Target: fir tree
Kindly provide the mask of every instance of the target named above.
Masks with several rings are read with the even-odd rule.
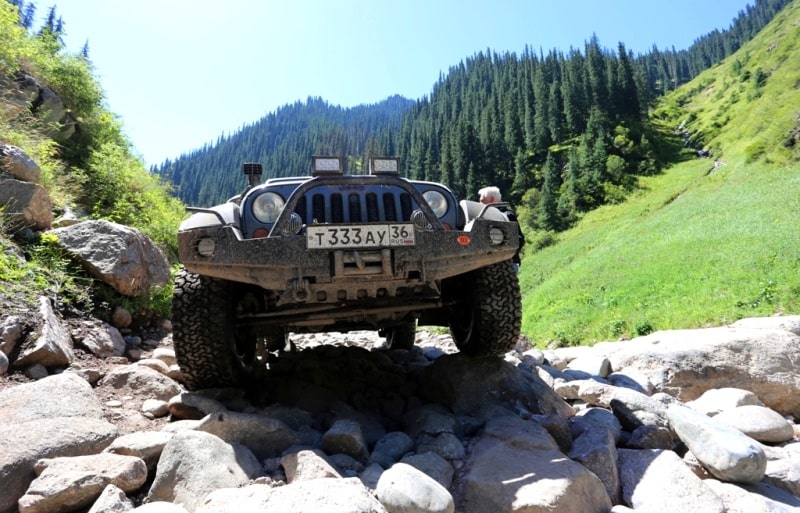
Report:
[[[549,230],[558,230],[562,227],[558,213],[558,200],[557,196],[561,183],[561,172],[555,158],[552,153],[548,152],[545,164],[544,173],[544,180],[541,191],[540,199],[538,207],[537,223],[542,229]]]

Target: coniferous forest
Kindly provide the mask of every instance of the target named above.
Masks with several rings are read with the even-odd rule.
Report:
[[[583,212],[624,198],[634,185],[637,176],[657,173],[667,158],[648,121],[648,109],[653,99],[679,86],[734,52],[766,25],[790,0],[760,0],[739,13],[727,30],[716,30],[697,39],[690,48],[681,50],[652,48],[647,54],[634,55],[621,42],[611,50],[592,35],[581,49],[543,51],[526,48],[522,54],[482,51],[454,66],[435,83],[429,96],[413,101],[395,95],[379,104],[345,108],[330,105],[318,97],[287,105],[236,132],[192,152],[153,167],[153,171],[174,185],[176,195],[190,205],[207,206],[220,202],[240,191],[247,184],[240,170],[243,162],[262,162],[266,178],[307,174],[311,155],[344,155],[349,173],[362,173],[368,155],[399,156],[406,177],[447,183],[461,198],[474,198],[479,187],[491,184],[499,186],[507,199],[525,211],[524,222],[530,228],[556,231],[569,227]],[[702,149],[702,139],[692,142]]]

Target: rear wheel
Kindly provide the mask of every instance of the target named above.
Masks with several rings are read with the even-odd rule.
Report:
[[[473,356],[501,355],[513,349],[519,337],[521,322],[521,296],[517,274],[512,261],[504,261],[444,281],[442,286],[447,320],[454,342],[461,352]]]
[[[185,386],[191,390],[216,387],[243,386],[255,375],[257,369],[265,366],[266,340],[258,337],[251,329],[237,332],[235,324],[235,301],[233,283],[192,273],[182,269],[176,277],[173,292],[172,313],[174,349]]]
[[[386,344],[389,349],[402,349],[409,350],[413,348],[415,342],[416,332],[416,320],[411,320],[386,329],[382,331],[386,338]]]

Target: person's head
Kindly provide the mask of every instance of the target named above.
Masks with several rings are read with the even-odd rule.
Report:
[[[494,186],[489,186],[483,188],[479,190],[479,201],[484,204],[495,203],[502,201],[500,191],[498,187]]]

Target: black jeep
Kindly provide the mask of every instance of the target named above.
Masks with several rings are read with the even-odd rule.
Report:
[[[270,179],[260,185],[261,164],[244,164],[250,186],[242,193],[213,208],[189,208],[194,213],[181,224],[178,235],[179,255],[183,267],[175,281],[173,303],[173,334],[175,351],[187,388],[194,389],[243,384],[266,368],[270,352],[290,349],[289,333],[377,329],[391,349],[409,349],[414,345],[416,325],[448,326],[458,350],[469,355],[500,355],[510,350],[518,339],[521,321],[520,288],[512,260],[519,247],[519,225],[493,206],[465,200],[458,201],[450,189],[442,184],[401,178],[398,158],[371,158],[369,175],[345,175],[340,157],[312,157],[311,176]]]

